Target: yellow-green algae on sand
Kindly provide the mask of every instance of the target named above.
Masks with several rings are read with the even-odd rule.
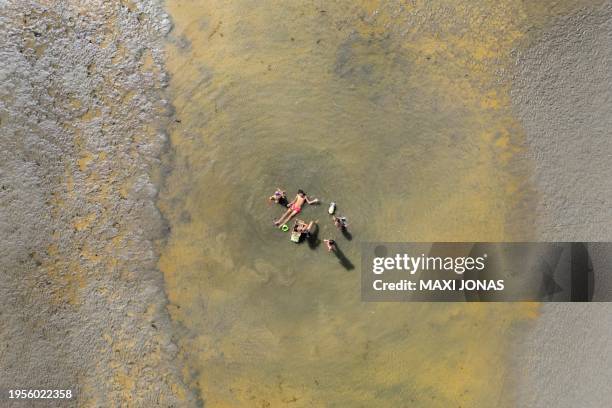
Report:
[[[172,229],[160,261],[173,318],[184,330],[179,343],[187,381],[198,390],[208,407],[450,407],[498,406],[511,403],[504,386],[510,344],[519,329],[516,324],[536,317],[537,304],[470,304],[364,303],[360,302],[359,243],[363,241],[495,241],[530,238],[528,166],[519,160],[522,133],[509,108],[509,85],[501,78],[511,62],[511,50],[523,41],[528,15],[519,1],[425,1],[401,2],[342,1],[338,2],[208,1],[168,1],[167,5],[175,26],[166,54],[176,119],[171,136],[171,171],[165,181],[159,204]],[[337,200],[340,212],[350,218],[353,241],[337,235],[323,207],[306,207],[300,218],[320,220],[322,238],[334,237],[356,269],[347,269],[323,249],[293,244],[271,222],[283,209],[266,204],[266,198],[278,184],[293,193],[299,187],[327,202]]]

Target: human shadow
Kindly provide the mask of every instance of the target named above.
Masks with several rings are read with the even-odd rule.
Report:
[[[315,249],[320,245],[321,241],[318,236],[319,231],[319,227],[316,223],[313,231],[311,231],[308,235],[306,239],[308,245],[311,250]]]
[[[334,254],[337,258],[342,266],[347,270],[351,270],[355,268],[355,267],[352,263],[340,249],[336,243],[336,246],[335,251],[333,251]]]
[[[346,228],[342,228],[341,231],[341,232],[345,239],[348,239],[346,240],[351,241],[353,239],[353,235]]]

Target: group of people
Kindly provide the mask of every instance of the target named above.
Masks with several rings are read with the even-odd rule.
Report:
[[[302,211],[302,207],[306,204],[310,205],[320,203],[319,199],[309,197],[303,190],[299,189],[293,201],[289,202],[285,191],[278,187],[273,195],[269,197],[269,201],[280,205],[287,208],[286,212],[281,216],[278,220],[274,221],[274,225],[280,228],[288,228],[285,224]],[[311,236],[318,221],[314,221],[306,222],[297,218],[291,230],[291,241],[298,243],[303,239]],[[333,215],[332,220],[334,224],[341,232],[347,232],[348,225],[346,217],[342,217]],[[329,252],[333,252],[337,251],[337,243],[332,239],[325,239],[324,242]]]

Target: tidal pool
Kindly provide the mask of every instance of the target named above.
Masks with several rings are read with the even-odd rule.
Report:
[[[526,8],[518,1],[415,1],[409,2],[341,1],[337,2],[207,1],[179,0],[166,3],[175,25],[167,50],[172,100],[176,113],[165,165],[169,170],[158,203],[171,228],[159,265],[165,276],[170,314],[182,330],[179,342],[186,378],[209,407],[306,407],[497,406],[512,403],[512,393],[507,384],[506,364],[512,340],[537,313],[537,304],[434,304],[364,303],[360,301],[359,248],[364,241],[495,241],[529,239],[532,235],[532,189],[528,181],[532,166],[522,158],[523,132],[510,110],[508,72],[513,62],[513,50],[527,42],[526,30],[547,20],[547,13],[561,13],[573,3],[545,11]],[[327,205],[306,207],[299,218],[320,221],[319,239],[334,237],[346,258],[341,262],[320,246],[296,245],[271,223],[284,210],[265,201],[278,185],[293,195],[299,187],[326,202],[337,201],[339,213],[349,218],[352,240],[337,233],[326,212]]]

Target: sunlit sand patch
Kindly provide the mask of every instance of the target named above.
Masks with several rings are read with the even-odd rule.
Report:
[[[302,187],[328,201],[338,200],[340,212],[349,216],[355,237],[352,241],[338,240],[349,260],[359,263],[359,241],[497,240],[530,239],[528,165],[518,161],[524,136],[509,107],[509,87],[500,73],[509,68],[511,51],[523,41],[530,16],[519,2],[413,2],[400,8],[384,2],[344,2],[322,6],[272,3],[176,1],[168,4],[175,26],[167,54],[175,121],[172,131],[171,173],[166,177],[159,204],[172,229],[159,264],[165,275],[170,314],[187,333],[180,342],[186,378],[210,406],[441,406],[497,406],[509,403],[511,397],[502,396],[507,351],[522,322],[535,319],[539,305],[389,304],[361,304],[359,297],[359,269],[347,270],[321,249],[294,246],[270,225],[281,209],[266,206],[265,197],[277,184],[292,190]],[[321,239],[336,234],[322,209],[306,208],[301,217],[321,220]]]

